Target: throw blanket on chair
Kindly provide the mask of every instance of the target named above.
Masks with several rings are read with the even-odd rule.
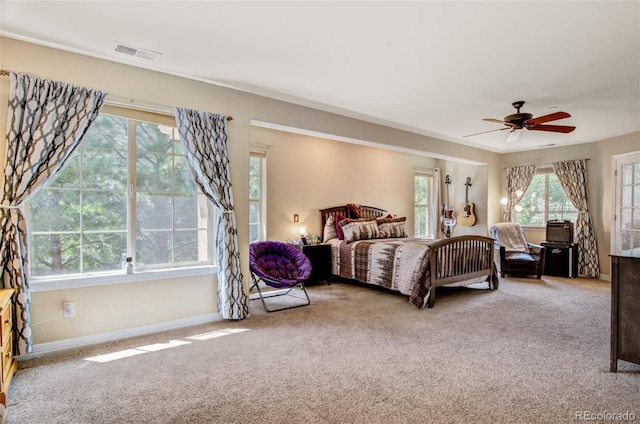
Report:
[[[491,237],[495,239],[499,245],[504,246],[506,252],[520,252],[529,253],[529,249],[525,240],[523,231],[520,225],[512,222],[504,222],[502,223],[498,223],[491,227],[490,231],[491,233]]]

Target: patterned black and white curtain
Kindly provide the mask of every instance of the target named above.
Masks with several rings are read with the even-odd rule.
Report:
[[[107,93],[11,72],[6,141],[7,147],[2,200],[0,204],[0,224],[3,236],[0,240],[0,257],[2,261],[2,278],[4,287],[15,289],[14,302],[15,309],[14,330],[15,353],[19,355],[32,352],[32,338],[30,324],[30,307],[28,249],[26,224],[21,206],[43,187],[61,168],[80,143],[90,126],[97,117]]]
[[[598,278],[600,273],[597,247],[596,241],[588,205],[587,178],[586,169],[586,160],[576,160],[553,163],[554,170],[566,194],[573,205],[578,211],[575,230],[578,248],[578,273],[591,277]]]
[[[507,187],[506,185],[507,203],[503,215],[503,221],[508,222],[512,220],[514,207],[519,203],[531,182],[536,171],[536,165],[525,165],[523,166],[511,167],[507,168]]]
[[[239,252],[236,220],[233,201],[228,152],[227,121],[225,116],[176,107],[175,113],[178,129],[187,158],[196,180],[201,190],[219,211],[218,218],[216,246],[219,270],[218,275],[218,311],[224,319],[240,320],[248,316],[248,298],[244,288]]]

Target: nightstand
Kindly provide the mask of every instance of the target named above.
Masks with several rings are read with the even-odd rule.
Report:
[[[298,246],[311,262],[312,268],[312,273],[309,279],[309,282],[325,282],[330,285],[331,269],[331,244],[315,244],[313,245],[304,245]]]

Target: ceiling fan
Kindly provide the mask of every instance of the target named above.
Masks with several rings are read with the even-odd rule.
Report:
[[[511,130],[505,142],[508,143],[517,140],[522,129],[563,133],[569,133],[575,130],[576,126],[550,125],[540,125],[548,122],[571,117],[570,113],[562,112],[557,112],[535,118],[529,113],[521,113],[520,108],[524,105],[525,101],[516,101],[511,104],[517,109],[517,113],[509,115],[502,120],[488,118],[482,119],[485,121],[504,124],[506,127],[463,136],[464,138],[491,132],[507,130]]]

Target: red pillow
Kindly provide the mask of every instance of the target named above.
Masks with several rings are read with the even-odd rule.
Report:
[[[362,206],[359,204],[352,203],[348,203],[347,206],[349,217],[354,219],[361,218],[362,218]]]
[[[340,221],[346,219],[344,216],[338,215],[337,214],[334,216],[335,222],[336,232],[339,240],[344,240],[344,234],[342,228],[339,224]]]

